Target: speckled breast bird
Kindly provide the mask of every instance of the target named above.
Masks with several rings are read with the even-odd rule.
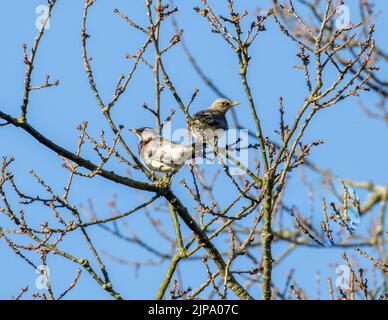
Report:
[[[175,173],[186,163],[184,162],[192,157],[194,158],[196,153],[195,147],[198,145],[194,144],[184,145],[170,141],[164,138],[157,132],[153,129],[148,127],[136,129],[130,129],[130,131],[136,134],[140,140],[138,147],[139,156],[144,164],[152,171],[166,173]]]
[[[226,117],[226,113],[230,108],[239,104],[239,102],[234,102],[224,98],[215,100],[208,109],[199,111],[192,115],[192,119],[189,120],[188,124],[188,128],[195,139],[202,141],[210,141],[221,138],[226,130],[228,130],[228,123]]]

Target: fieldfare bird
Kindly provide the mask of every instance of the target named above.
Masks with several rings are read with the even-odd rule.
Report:
[[[239,104],[238,102],[234,102],[224,98],[222,98],[214,101],[208,109],[199,111],[192,115],[192,119],[189,120],[188,127],[193,137],[200,141],[209,141],[217,140],[224,135],[224,131],[228,130],[228,125],[226,117],[226,113],[230,108]]]
[[[184,165],[185,161],[191,158],[194,158],[196,153],[196,144],[184,145],[170,141],[164,138],[152,128],[144,127],[145,128],[134,129],[130,129],[130,131],[136,134],[140,140],[138,147],[139,154],[142,161],[150,170],[155,172],[170,173],[176,172]],[[198,150],[201,150],[199,146]]]

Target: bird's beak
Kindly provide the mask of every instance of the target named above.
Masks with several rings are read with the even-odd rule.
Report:
[[[240,104],[240,102],[231,102],[230,107],[236,106]]]
[[[138,130],[134,128],[132,128],[128,130],[136,134],[138,133]]]

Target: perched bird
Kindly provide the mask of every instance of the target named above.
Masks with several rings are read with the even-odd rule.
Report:
[[[200,141],[212,141],[220,138],[224,135],[224,131],[228,130],[228,125],[226,117],[226,113],[230,108],[239,104],[239,102],[234,102],[224,98],[222,98],[214,101],[208,109],[199,111],[192,115],[192,119],[189,120],[188,127],[193,137]]]
[[[136,134],[140,140],[138,147],[139,154],[142,161],[150,170],[155,172],[170,173],[176,172],[184,165],[185,161],[193,157],[194,159],[196,152],[196,144],[184,145],[170,141],[164,138],[152,128],[144,127],[145,128],[134,129],[130,129],[130,131]]]

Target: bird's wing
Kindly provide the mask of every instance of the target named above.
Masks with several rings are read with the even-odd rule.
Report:
[[[169,165],[179,165],[183,164],[185,160],[189,157],[191,152],[189,147],[172,142],[162,138],[157,138],[159,139],[154,139],[147,144],[144,149],[145,156],[149,158],[150,160],[157,161],[164,164]]]
[[[197,112],[193,115],[193,119],[202,123],[206,124],[210,126],[213,126],[217,124],[217,119],[213,117],[213,114],[205,110]]]
[[[166,142],[164,146],[163,151],[165,154],[166,152],[165,157],[169,158],[171,162],[178,165],[182,164],[188,159],[192,156],[193,149],[192,145],[185,145],[169,141]]]
[[[192,118],[196,122],[204,126],[213,127],[219,127],[224,126],[224,120],[223,115],[217,114],[217,115],[210,112],[206,110],[202,110],[194,114]]]

